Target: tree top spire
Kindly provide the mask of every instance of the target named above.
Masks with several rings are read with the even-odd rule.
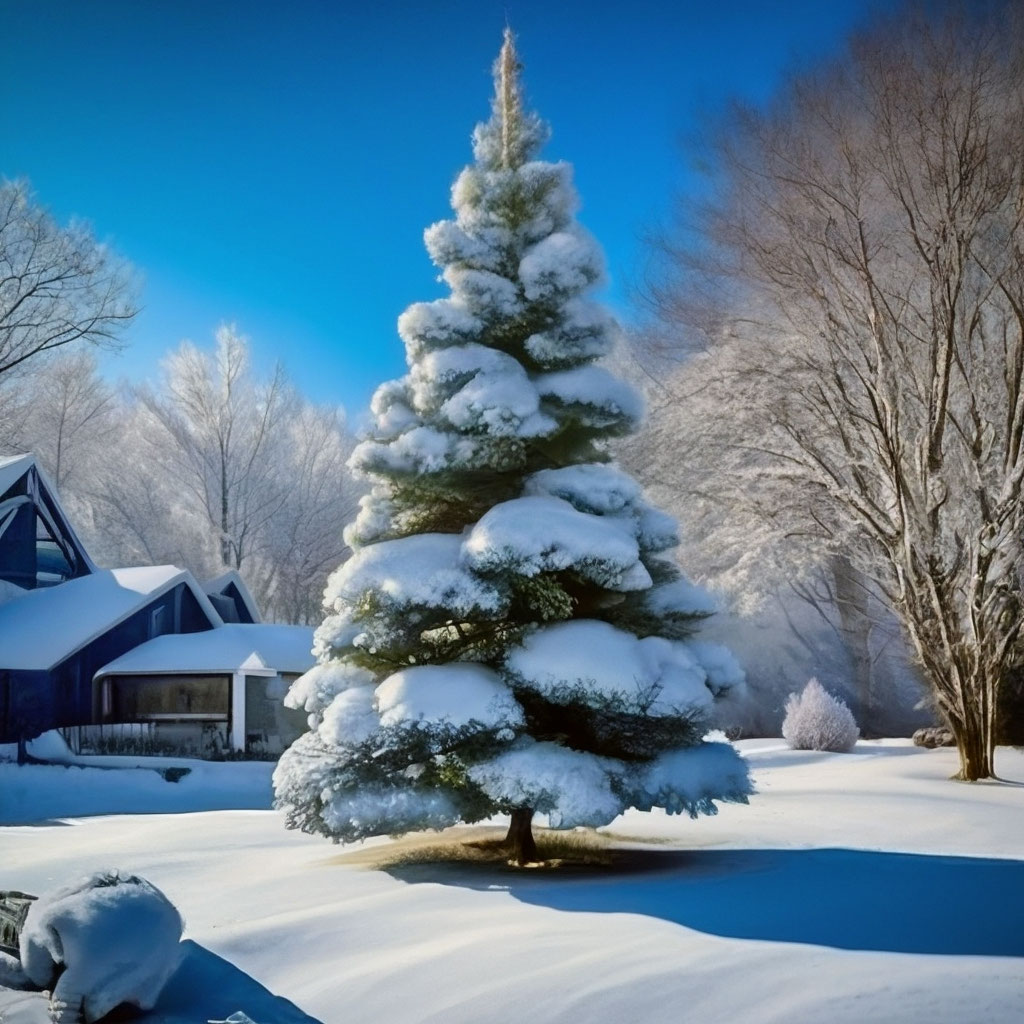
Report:
[[[521,80],[522,65],[516,47],[515,36],[510,26],[505,26],[501,50],[493,66],[494,92],[491,117],[488,122],[478,125],[474,135],[474,150],[478,160],[493,169],[514,170],[532,158],[548,137],[547,126],[532,112],[525,110]]]
[[[522,117],[522,104],[520,82],[520,73],[522,68],[515,45],[515,38],[510,26],[506,25],[503,35],[503,44],[495,65],[496,107],[500,108],[500,115],[502,134],[502,163],[507,167],[511,167],[514,151],[514,140],[517,133],[518,123]]]

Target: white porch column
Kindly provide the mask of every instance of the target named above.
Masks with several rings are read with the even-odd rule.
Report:
[[[230,744],[232,750],[244,752],[246,741],[245,707],[246,703],[246,677],[243,671],[235,671],[232,676],[231,689],[231,727]]]

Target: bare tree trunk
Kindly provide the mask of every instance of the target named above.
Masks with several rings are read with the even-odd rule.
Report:
[[[532,831],[532,820],[534,813],[533,808],[520,808],[512,811],[509,829],[505,839],[505,843],[510,853],[510,859],[520,866],[539,860],[538,853]]]
[[[867,581],[851,564],[846,557],[838,556],[831,559],[831,568],[834,582],[836,606],[839,614],[844,643],[851,661],[852,681],[856,696],[853,710],[863,737],[868,740],[879,735],[874,722],[873,667],[870,646],[870,632],[872,625],[868,605]]]
[[[220,469],[220,522],[221,536],[220,540],[221,560],[224,566],[230,566],[231,548],[228,531],[229,523],[229,504],[227,470],[227,460],[222,447]]]
[[[969,714],[963,719],[953,715],[948,716],[950,726],[955,738],[961,766],[954,778],[963,781],[977,781],[982,779],[995,777],[994,762],[994,746],[983,721],[977,715]]]

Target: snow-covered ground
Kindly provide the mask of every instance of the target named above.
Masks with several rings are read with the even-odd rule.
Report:
[[[347,861],[343,848],[285,830],[270,810],[233,810],[59,819],[86,792],[89,810],[114,811],[130,787],[121,771],[0,766],[0,808],[16,793],[17,823],[0,830],[0,887],[42,892],[92,870],[117,866],[150,879],[180,908],[186,921],[187,959],[154,1021],[222,1020],[240,1009],[260,1024],[434,1022],[716,1022],[1000,1024],[1024,1017],[1024,788],[1019,784],[960,784],[948,781],[956,766],[954,751],[916,749],[904,741],[863,742],[849,755],[789,751],[779,740],[742,742],[759,790],[749,806],[725,806],[717,818],[695,820],[628,812],[608,832],[650,842],[647,869],[613,873],[513,871],[446,866],[370,870]],[[175,797],[175,805],[154,799],[153,808],[187,807],[187,795],[211,807],[200,781],[169,783],[140,768]],[[254,765],[220,765],[208,780],[222,796],[233,771],[252,800]],[[1001,749],[996,763],[1005,778],[1024,782],[1024,752]]]

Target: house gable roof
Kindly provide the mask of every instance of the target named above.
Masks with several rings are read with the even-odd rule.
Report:
[[[262,617],[259,609],[244,579],[236,569],[229,569],[219,576],[203,583],[202,588],[207,595],[223,595],[235,600],[235,596],[231,593],[233,589],[244,608],[251,623],[258,624],[262,622]]]
[[[0,497],[12,487],[35,463],[34,455],[26,454],[7,456],[0,456]]]
[[[96,571],[54,586],[31,590],[0,605],[0,669],[21,670],[46,670],[53,667],[180,583],[189,588],[213,627],[223,622],[190,573],[174,566],[155,566]]]
[[[94,572],[96,568],[65,514],[54,486],[37,462],[33,454],[20,454],[11,456],[0,457],[0,506],[7,506],[28,500],[34,505],[36,515],[41,517],[75,568],[74,575],[79,576]],[[4,495],[24,480],[20,496],[4,499]]]
[[[228,623],[206,632],[156,636],[97,670],[94,678],[116,675],[135,675],[189,673],[220,673],[248,671],[258,674],[301,674],[316,664],[312,651],[313,627],[272,624],[240,624]]]

